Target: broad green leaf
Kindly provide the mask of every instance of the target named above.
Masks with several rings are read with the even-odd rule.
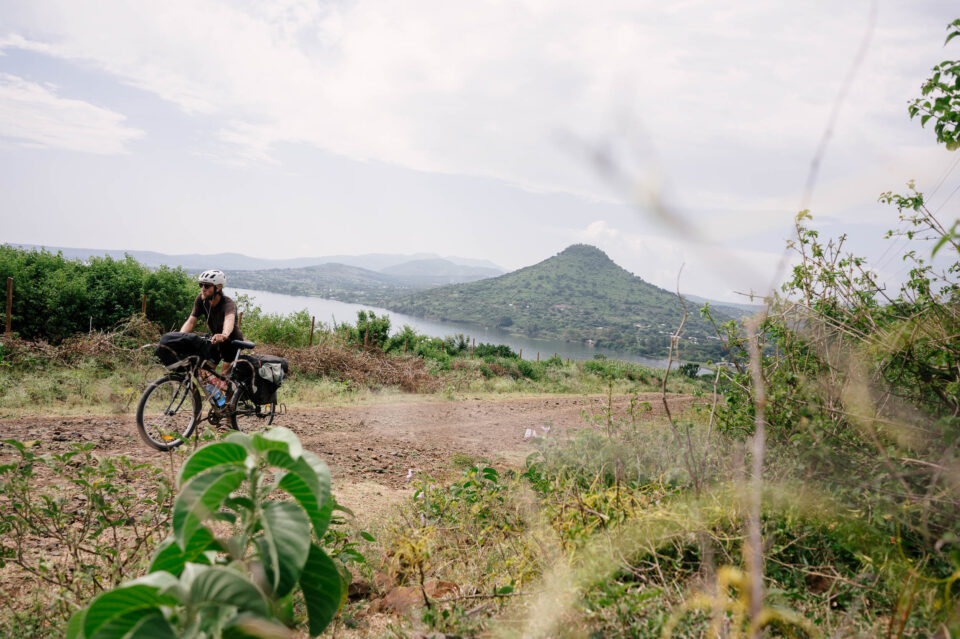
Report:
[[[225,567],[213,566],[196,575],[192,582],[190,589],[191,604],[195,606],[218,605],[236,606],[241,611],[248,611],[263,616],[268,615],[268,604],[264,597],[255,585],[238,573]]]
[[[224,441],[209,444],[199,449],[190,456],[182,467],[176,485],[181,486],[192,477],[204,471],[224,465],[243,466],[247,456],[247,450],[240,444]]]
[[[331,480],[329,467],[320,457],[313,453],[308,451],[304,451],[302,458],[308,463],[315,473],[320,486],[320,496],[323,498],[318,500],[320,504],[320,513],[319,520],[322,525],[318,526],[315,524],[315,533],[318,539],[321,539],[325,533],[333,510],[337,505],[335,500],[331,494]]]
[[[286,627],[280,623],[250,614],[245,612],[228,621],[223,630],[223,639],[246,639],[250,638],[263,639],[292,639],[293,633]]]
[[[258,433],[254,433],[251,437],[252,448],[258,453],[263,453],[273,451],[277,451],[289,455],[289,446],[286,442],[278,440],[266,438],[263,434]]]
[[[326,473],[327,480],[323,481],[315,469],[307,460],[307,453],[295,461],[284,453],[277,451],[270,451],[267,457],[268,463],[288,470],[278,483],[279,488],[287,492],[303,507],[310,519],[318,538],[322,537],[329,524],[331,509],[331,500],[329,492],[329,471],[324,463],[320,461]]]
[[[256,539],[272,593],[275,597],[282,597],[289,593],[298,581],[309,553],[310,543],[310,522],[301,508],[291,502],[271,502],[264,505],[261,520],[263,535]]]
[[[64,635],[64,639],[85,639],[85,635],[83,629],[84,619],[86,612],[86,608],[82,608],[73,614],[70,618],[65,628]]]
[[[257,434],[253,435],[253,444],[255,449],[261,452],[268,450],[282,450],[288,453],[294,460],[299,459],[303,452],[302,444],[293,432],[283,427],[275,427],[261,435]]]
[[[158,639],[177,639],[177,634],[158,608],[145,614],[143,610],[134,610],[116,617],[98,629],[90,639],[137,639],[141,638]]]
[[[129,586],[142,585],[157,588],[159,593],[162,595],[168,594],[171,589],[179,584],[178,579],[170,573],[165,571],[149,572],[142,577],[135,579],[126,583],[125,586]]]
[[[162,606],[174,606],[179,603],[177,599],[169,595],[161,595],[157,587],[141,584],[120,587],[103,593],[96,597],[87,610],[83,623],[84,636],[90,639],[111,636],[121,637],[136,624],[137,620]],[[98,634],[101,628],[111,634]]]
[[[136,639],[141,637],[152,639],[177,639],[178,634],[162,614],[158,612],[143,618],[127,635],[131,639]]]
[[[249,497],[243,496],[237,496],[225,499],[222,503],[222,505],[239,513],[242,509],[251,514],[255,509],[255,504]]]
[[[192,478],[181,490],[175,501],[173,516],[173,535],[182,549],[186,549],[186,543],[192,536],[211,512],[218,509],[222,500],[241,485],[246,475],[244,471],[234,466],[220,466]]]
[[[250,435],[238,431],[234,431],[227,435],[223,441],[234,443],[244,446],[249,452],[253,452]]]
[[[114,617],[98,629],[89,639],[129,639],[143,637],[153,637],[153,635],[143,633],[140,629],[145,621],[158,619],[162,622],[167,623],[158,607],[147,610],[132,610]],[[171,628],[170,633],[160,636],[175,638]]]
[[[342,584],[341,577],[334,563],[323,551],[315,545],[311,544],[308,559],[300,579],[300,583],[307,609],[309,622],[309,632],[311,636],[319,635],[329,624],[340,608],[342,597]]]
[[[209,563],[203,553],[212,547],[219,548],[219,544],[215,542],[213,535],[205,528],[201,527],[191,536],[185,547],[182,550],[173,537],[169,537],[157,547],[148,570],[151,573],[159,571],[166,571],[176,576],[180,575],[186,562]]]

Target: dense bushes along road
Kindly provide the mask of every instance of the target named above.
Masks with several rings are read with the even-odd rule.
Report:
[[[111,328],[130,316],[141,311],[142,294],[147,294],[146,316],[168,330],[180,325],[189,314],[196,291],[194,280],[184,270],[164,267],[152,271],[129,256],[123,260],[115,260],[109,257],[92,258],[87,262],[65,259],[62,254],[43,251],[28,251],[5,245],[0,247],[0,282],[13,277],[14,293],[11,328],[23,338],[44,340],[56,343],[77,333]]]

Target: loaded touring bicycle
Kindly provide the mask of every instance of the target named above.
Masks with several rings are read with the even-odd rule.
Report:
[[[136,417],[139,434],[148,445],[160,451],[170,450],[182,444],[192,435],[197,435],[200,423],[209,422],[212,426],[244,431],[256,430],[272,424],[275,416],[285,412],[284,406],[277,403],[277,391],[289,369],[287,359],[266,355],[240,355],[240,351],[255,348],[253,342],[236,340],[232,343],[239,348],[228,374],[224,377],[214,371],[213,345],[208,337],[190,333],[166,333],[155,347],[155,354],[170,373],[148,385],[138,403]],[[203,417],[204,404],[208,410]]]

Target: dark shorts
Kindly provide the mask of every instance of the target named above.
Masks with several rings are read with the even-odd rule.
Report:
[[[216,362],[225,361],[229,363],[233,363],[237,354],[241,349],[230,340],[217,345],[213,349]]]

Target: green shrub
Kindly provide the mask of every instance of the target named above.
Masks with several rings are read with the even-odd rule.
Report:
[[[347,323],[338,324],[335,331],[348,342],[360,348],[375,348],[385,350],[388,346],[390,327],[390,317],[386,313],[378,317],[373,311],[362,311],[357,312],[357,325],[353,326]]]
[[[310,636],[316,636],[328,625],[342,604],[348,576],[315,541],[324,538],[335,503],[331,495],[329,470],[323,460],[304,450],[293,432],[277,427],[264,434],[233,433],[224,440],[204,446],[190,456],[180,470],[170,537],[157,548],[147,575],[101,594],[71,618],[66,631],[67,639],[143,636],[160,637],[191,636],[287,636],[284,625],[293,625],[293,595],[300,592],[306,607]],[[294,500],[275,500],[283,492]]]
[[[129,256],[122,260],[115,260],[109,257],[95,257],[86,262],[65,259],[60,252],[55,255],[45,251],[28,251],[2,244],[0,248],[0,282],[13,277],[14,295],[12,327],[22,338],[41,339],[56,343],[79,332],[110,329],[127,318],[140,312],[143,293],[147,295],[147,316],[167,330],[179,326],[189,314],[196,293],[195,282],[181,269],[162,268],[152,271]]]
[[[521,376],[534,381],[538,381],[543,375],[544,364],[535,363],[527,360],[517,359],[515,365],[518,371]]]
[[[557,354],[556,354],[547,359],[542,361],[545,366],[559,368],[564,366],[564,360]]]
[[[0,446],[7,463],[0,464],[0,491],[5,501],[0,513],[0,566],[16,567],[38,585],[37,595],[42,599],[45,613],[33,636],[50,634],[65,623],[76,607],[106,588],[111,588],[139,572],[160,540],[171,513],[171,485],[161,470],[147,464],[138,464],[126,457],[109,458],[95,455],[95,443],[74,444],[64,453],[41,455],[34,448],[36,443],[5,439]],[[0,622],[0,631],[11,632],[10,619],[4,615]],[[54,544],[54,552],[37,544],[38,538]]]
[[[602,355],[596,355],[594,359],[585,361],[583,365],[585,371],[594,373],[605,379],[611,380],[626,379],[633,381],[643,382],[647,381],[648,373],[644,368],[639,365],[619,360],[615,360],[609,359]]]
[[[263,313],[259,307],[246,305],[243,312],[242,330],[245,338],[254,342],[294,348],[308,347],[312,322],[311,317],[306,309],[287,315],[268,313]],[[320,332],[324,332],[325,328],[321,325]]]
[[[422,334],[418,333],[410,325],[404,325],[400,331],[389,339],[384,350],[395,353],[416,353],[418,346],[430,338]]]
[[[683,363],[678,368],[678,372],[686,377],[693,379],[695,379],[699,376],[700,365],[696,363]]]
[[[519,355],[506,345],[498,345],[483,343],[479,343],[474,350],[475,356],[480,358],[493,357],[519,359]]]

